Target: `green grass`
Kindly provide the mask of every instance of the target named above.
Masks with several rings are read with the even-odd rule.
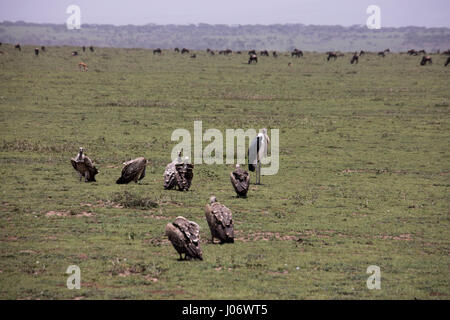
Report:
[[[104,48],[75,57],[70,56],[71,47],[52,47],[36,58],[31,47],[25,47],[20,53],[3,43],[0,59],[0,175],[0,299],[17,299],[220,299],[449,299],[449,163],[449,69],[444,67],[445,56],[433,55],[433,66],[419,66],[420,57],[392,54],[383,59],[371,54],[361,57],[359,65],[349,65],[350,55],[327,64],[324,54],[306,53],[303,59],[292,59],[284,54],[277,59],[261,57],[258,65],[247,65],[247,54],[211,57],[197,51],[197,59],[165,51],[162,56],[154,56],[150,50]],[[252,185],[247,199],[236,198],[228,177],[232,165],[195,165],[193,186],[189,192],[163,191],[163,172],[175,143],[170,140],[173,129],[185,128],[193,132],[193,120],[203,120],[203,129],[216,128],[225,133],[225,128],[276,128],[280,130],[280,169],[277,175],[263,177],[263,186]],[[177,254],[164,235],[165,225],[180,214],[200,224],[204,261],[179,262]],[[233,211],[237,241],[230,245],[212,245],[203,209],[212,193]],[[139,156],[149,159],[146,176],[141,185],[115,185],[124,161]],[[96,183],[80,183],[69,161],[77,152],[81,145],[100,170]],[[81,290],[67,290],[65,269],[74,264],[81,268]],[[381,269],[381,290],[368,290],[366,268],[377,264]],[[81,60],[88,64],[89,72],[78,72],[77,65]]]

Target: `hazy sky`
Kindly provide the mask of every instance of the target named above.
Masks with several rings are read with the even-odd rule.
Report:
[[[0,0],[0,21],[15,21],[22,20],[28,22],[65,23],[69,16],[66,12],[67,7],[72,4],[80,6],[81,12],[81,23],[122,25],[129,24],[141,25],[150,23],[163,24],[183,24],[198,23],[221,24],[259,24],[290,23],[333,25],[337,24],[347,26],[357,24],[365,24],[368,17],[366,10],[369,5],[378,5],[381,10],[381,26],[388,27],[408,26],[413,25],[431,27],[450,27],[450,0],[270,0],[92,0]]]

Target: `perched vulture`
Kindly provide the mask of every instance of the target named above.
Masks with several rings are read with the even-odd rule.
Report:
[[[232,173],[231,171],[230,178],[231,182],[239,198],[240,197],[246,197],[249,188],[250,180],[250,176],[248,172],[242,169],[241,169],[239,163],[238,165],[237,163],[236,168]]]
[[[78,155],[74,158],[71,158],[71,163],[74,169],[78,172],[80,177],[80,182],[84,176],[86,182],[96,182],[95,175],[99,173],[98,172],[97,168],[92,163],[91,159],[83,154],[84,149],[80,146]]]
[[[183,260],[182,256],[183,252],[185,255],[184,260],[189,259],[196,259],[203,260],[200,244],[199,232],[200,228],[198,224],[183,217],[182,216],[178,216],[173,223],[168,223],[166,226],[165,232],[174,247],[180,256],[180,260]]]
[[[234,243],[234,224],[232,218],[232,212],[225,206],[216,201],[218,200],[213,195],[210,199],[210,204],[207,204],[205,208],[205,215],[211,232],[212,240],[214,244],[214,238],[218,238],[221,244],[224,243]]]
[[[186,157],[184,163],[181,158],[181,153],[178,154],[178,159],[172,162],[167,165],[164,174],[164,189],[169,190],[178,188],[178,190],[183,191],[188,191],[191,185],[193,177],[193,171],[194,165],[188,162],[188,157]]]
[[[124,166],[122,170],[121,177],[115,182],[118,184],[127,184],[132,181],[136,183],[140,180],[141,180],[145,177],[145,173],[147,161],[144,157],[140,157],[135,159],[134,159],[124,163],[123,162]]]

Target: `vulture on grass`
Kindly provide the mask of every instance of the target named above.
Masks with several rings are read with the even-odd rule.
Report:
[[[167,165],[164,174],[164,189],[169,190],[178,188],[179,191],[188,191],[191,185],[193,177],[193,171],[194,165],[189,162],[189,158],[185,157],[184,162],[181,158],[181,151],[178,155],[178,158]]]
[[[95,175],[99,173],[98,172],[97,168],[94,166],[90,158],[84,155],[84,149],[80,146],[78,155],[74,158],[71,158],[71,163],[74,169],[78,172],[80,177],[80,182],[84,176],[86,182],[96,182]]]
[[[145,177],[145,173],[147,161],[144,157],[141,157],[125,162],[122,170],[121,177],[115,182],[118,184],[127,184],[132,181],[136,183],[141,180]]]
[[[215,196],[210,197],[210,204],[207,204],[205,208],[205,214],[211,233],[212,239],[212,243],[214,243],[214,238],[218,238],[221,244],[226,243],[234,243],[234,223],[232,217],[232,213],[230,209],[223,205],[218,202]]]
[[[238,165],[237,163],[236,168],[232,173],[231,171],[230,178],[231,182],[239,198],[240,197],[246,197],[249,188],[250,180],[250,176],[248,172],[242,169],[241,169],[239,163]]]
[[[198,224],[185,218],[181,216],[178,216],[173,223],[168,223],[166,226],[165,232],[168,238],[180,256],[179,260],[183,260],[182,255],[183,253],[185,255],[184,260],[191,259],[196,259],[203,260],[200,244],[199,232],[200,228]]]

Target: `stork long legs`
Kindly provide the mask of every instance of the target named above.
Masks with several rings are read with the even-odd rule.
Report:
[[[257,185],[261,184],[261,163],[258,159],[257,161],[256,172],[256,183]]]

